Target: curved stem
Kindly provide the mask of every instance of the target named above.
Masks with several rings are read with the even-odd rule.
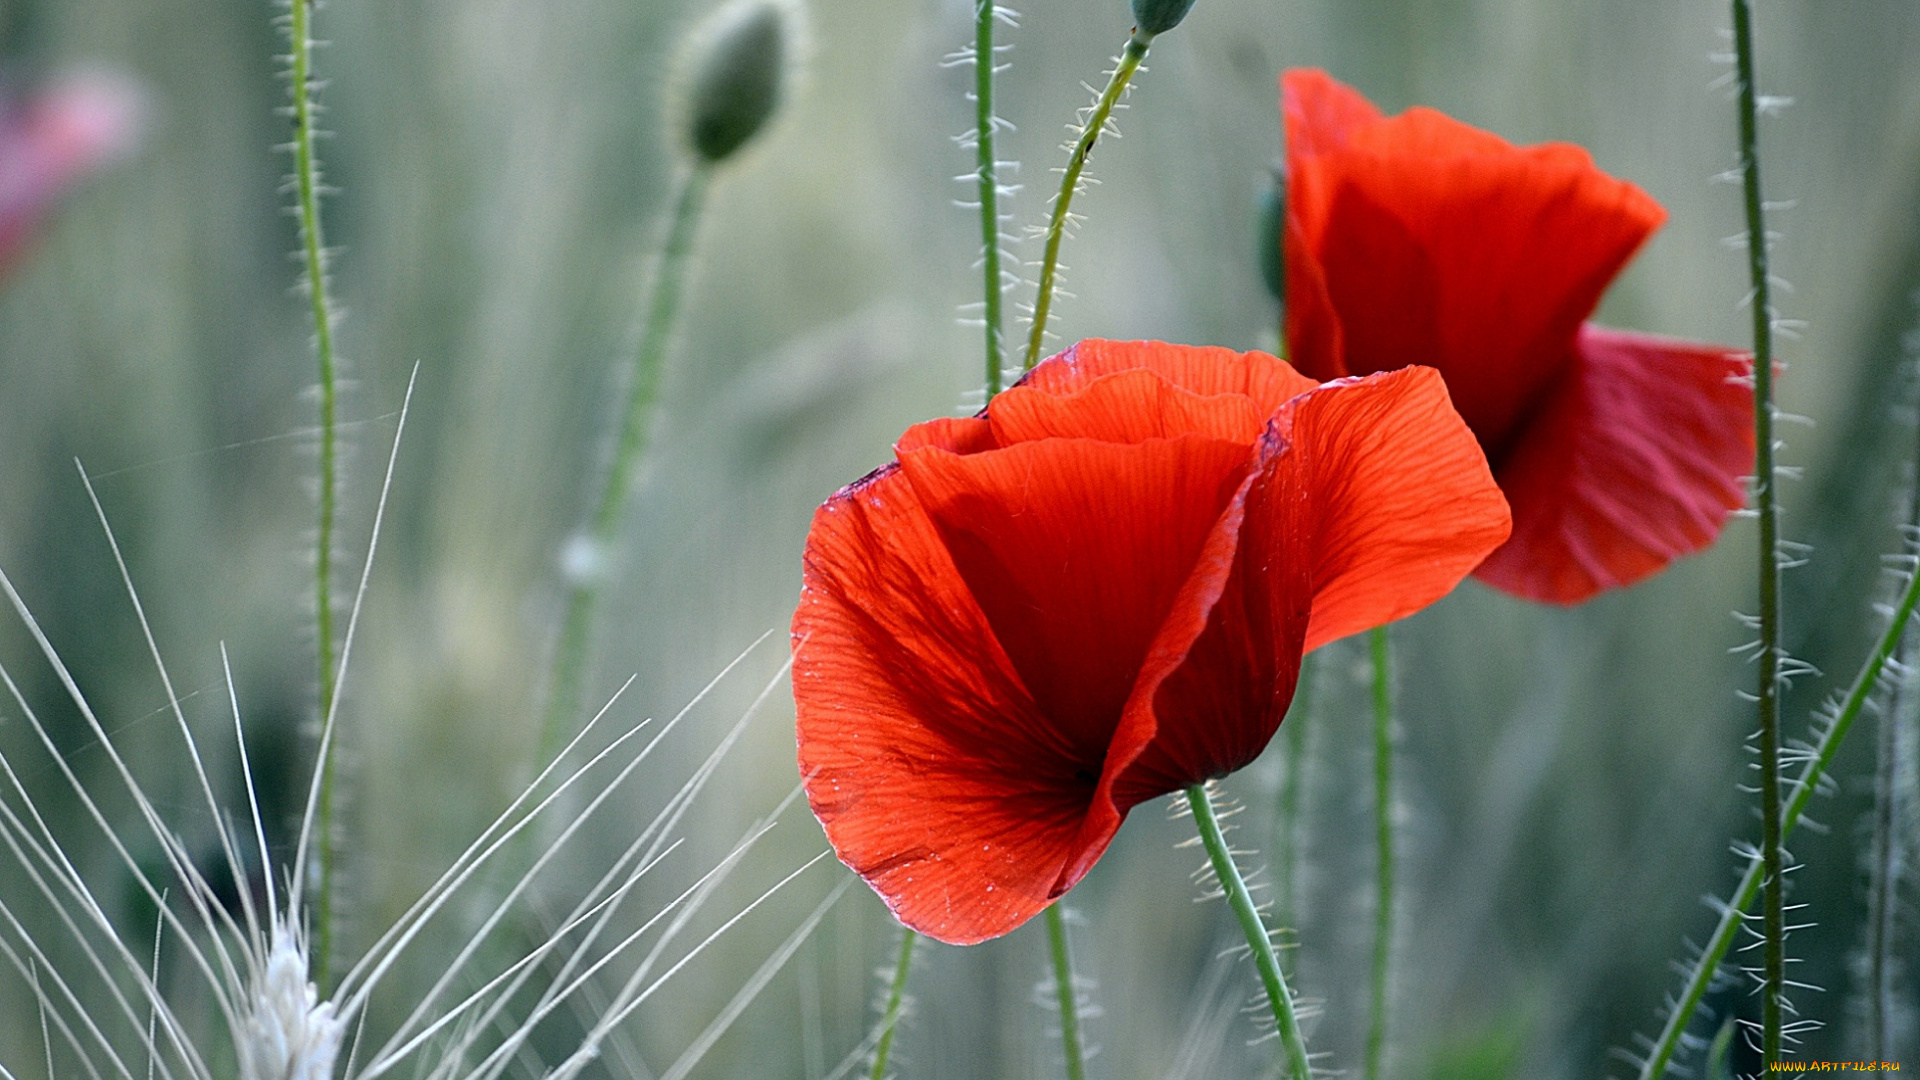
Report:
[[[1896,605],[1890,623],[1863,664],[1830,725],[1826,727],[1786,801],[1777,829],[1783,842],[1797,826],[1849,729],[1862,711],[1920,601],[1920,569],[1915,570]],[[1764,863],[1759,857],[1751,860],[1698,960],[1692,966],[1677,1003],[1639,1071],[1638,1080],[1658,1080],[1663,1076],[1693,1015],[1746,918],[1745,913],[1760,892]]]
[[[1078,996],[1075,988],[1065,922],[1059,902],[1046,908],[1045,918],[1061,1022],[1061,1040],[1068,1080],[1084,1080],[1085,1074],[1083,1053],[1078,1024],[1079,1018]]]
[[[1372,683],[1374,762],[1375,826],[1377,850],[1377,908],[1370,977],[1370,1019],[1365,1049],[1363,1076],[1370,1080],[1378,1080],[1382,1073],[1388,1018],[1389,980],[1393,931],[1395,850],[1393,815],[1391,662],[1388,628],[1380,625],[1369,634],[1373,674]]]
[[[982,248],[986,365],[985,392],[989,400],[1001,390],[1003,342],[1001,261],[997,166],[995,154],[995,120],[993,114],[994,34],[995,0],[975,0],[976,39],[974,44],[976,125],[976,153]]]
[[[1780,646],[1778,512],[1774,462],[1770,280],[1757,151],[1757,110],[1751,27],[1751,0],[1733,0],[1732,10],[1739,99],[1740,166],[1743,179],[1754,342],[1755,475],[1759,538],[1760,648],[1757,677],[1762,837],[1761,854],[1764,874],[1762,1004],[1762,1054],[1768,1066],[1780,1059],[1785,971],[1784,874],[1781,829],[1779,678]]]
[[[885,1075],[891,1048],[905,998],[905,989],[914,948],[919,936],[915,931],[902,927],[903,936],[890,988],[871,1072],[871,1080],[881,1080]]]
[[[311,0],[289,0],[289,78],[292,97],[294,179],[304,276],[314,334],[314,351],[318,369],[319,433],[315,594],[319,715],[324,719],[332,714],[336,680],[331,590],[333,538],[337,498],[337,383],[331,308],[327,293],[326,255],[321,224],[319,168],[316,149]],[[316,764],[321,776],[316,834],[313,969],[317,985],[327,986],[333,939],[335,769],[331,746]]]
[[[1906,840],[1899,834],[1906,797],[1899,772],[1907,756],[1906,745],[1913,735],[1920,695],[1914,673],[1920,666],[1920,635],[1906,633],[1901,640],[1901,676],[1879,718],[1873,822],[1870,852],[1864,975],[1867,1049],[1874,1060],[1889,1060],[1893,1057],[1892,1034],[1898,1004],[1895,995],[1898,960],[1895,954],[1901,881],[1905,873]],[[1910,537],[1920,535],[1920,449],[1917,445],[1907,522]]]
[[[1154,35],[1136,31],[1127,43],[1105,89],[1097,101],[1075,144],[1052,208],[1028,343],[1022,367],[1029,371],[1038,362],[1055,287],[1060,249],[1072,199],[1078,188],[1087,159],[1119,100],[1147,52]]]
[[[660,381],[680,308],[681,297],[711,175],[710,166],[700,163],[682,175],[673,205],[623,409],[614,456],[584,537],[583,565],[571,568],[566,614],[552,669],[548,705],[539,743],[539,762],[546,763],[571,733],[582,689],[593,622],[593,608],[607,557],[617,537],[635,472],[648,447]]]
[[[1218,880],[1241,926],[1263,984],[1287,1061],[1290,1080],[1311,1080],[1311,1072],[1292,1000],[1270,939],[1246,884],[1231,855],[1205,785],[1194,785],[1184,790],[1200,835]]]

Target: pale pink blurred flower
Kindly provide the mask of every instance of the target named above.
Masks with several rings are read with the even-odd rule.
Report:
[[[138,88],[125,78],[96,71],[70,73],[23,96],[0,92],[0,276],[10,271],[21,257],[37,228],[61,196],[89,172],[129,152],[137,141],[145,102]]]

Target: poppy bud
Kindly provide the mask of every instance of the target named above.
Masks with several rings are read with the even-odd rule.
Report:
[[[1285,220],[1285,178],[1283,169],[1276,169],[1273,183],[1264,189],[1259,197],[1259,218],[1256,230],[1256,239],[1258,263],[1262,279],[1270,293],[1277,300],[1285,302],[1285,269],[1283,256]]]
[[[1193,6],[1195,0],[1131,0],[1136,27],[1139,32],[1149,35],[1155,35],[1173,29],[1184,19]]]
[[[691,152],[701,163],[712,164],[725,160],[762,130],[783,99],[797,44],[798,6],[785,0],[734,0],[709,16],[689,36],[678,65],[679,99],[674,120]]]

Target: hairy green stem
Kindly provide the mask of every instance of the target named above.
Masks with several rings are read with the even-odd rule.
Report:
[[[1061,1023],[1061,1041],[1068,1080],[1084,1080],[1085,1072],[1082,1045],[1079,1030],[1079,1007],[1061,902],[1046,908],[1045,919]]]
[[[1895,993],[1895,946],[1903,852],[1898,832],[1901,808],[1899,766],[1903,756],[1902,741],[1915,714],[1913,669],[1920,661],[1920,636],[1908,634],[1902,646],[1903,679],[1879,717],[1874,805],[1870,843],[1864,975],[1865,1021],[1868,1057],[1878,1061],[1892,1060],[1893,1017],[1897,1007]]]
[[[1897,963],[1894,954],[1904,850],[1899,831],[1902,797],[1900,767],[1905,755],[1903,741],[1912,737],[1915,718],[1920,711],[1920,686],[1915,685],[1915,670],[1920,664],[1920,636],[1908,632],[1901,641],[1902,676],[1879,717],[1873,822],[1870,852],[1864,974],[1868,1055],[1875,1060],[1891,1060],[1894,1051],[1891,1045]],[[1909,536],[1920,536],[1920,446],[1916,446],[1913,483],[1909,493],[1908,520]]]
[[[1740,164],[1743,181],[1754,344],[1753,355],[1756,503],[1759,525],[1759,641],[1757,697],[1763,875],[1762,1054],[1768,1066],[1781,1059],[1785,975],[1784,865],[1781,826],[1779,693],[1780,629],[1778,506],[1774,457],[1772,371],[1772,314],[1767,247],[1757,150],[1757,107],[1751,27],[1751,0],[1732,0],[1732,14],[1737,75]]]
[[[1312,713],[1312,692],[1316,663],[1314,653],[1303,658],[1292,701],[1281,728],[1285,738],[1280,784],[1277,796],[1277,817],[1275,867],[1278,876],[1275,915],[1277,925],[1285,929],[1293,925],[1297,903],[1296,884],[1302,837],[1301,817],[1307,772],[1308,734]]]
[[[1056,283],[1060,248],[1063,240],[1072,199],[1078,188],[1084,167],[1099,136],[1146,54],[1155,35],[1136,30],[1127,43],[1106,87],[1098,99],[1073,148],[1059,192],[1055,198],[1048,227],[1028,343],[1023,364],[1024,369],[1031,370],[1039,360]]]
[[[903,936],[882,1020],[870,1077],[874,1080],[884,1080],[891,1048],[905,998],[905,991],[913,953],[919,935],[912,930],[902,927]]]
[[[999,188],[995,150],[995,120],[993,115],[994,25],[996,14],[994,0],[975,0],[976,37],[974,42],[977,176],[982,246],[986,367],[986,395],[989,400],[1000,391],[1002,379],[1003,336],[1000,228],[998,201]]]
[[[1377,900],[1370,978],[1370,1018],[1365,1047],[1363,1076],[1368,1080],[1379,1080],[1382,1074],[1388,1022],[1389,980],[1393,933],[1395,848],[1392,776],[1392,725],[1391,662],[1388,629],[1384,625],[1371,630],[1369,640],[1372,669],[1372,684]]]
[[[1920,569],[1915,569],[1896,605],[1890,623],[1861,667],[1833,719],[1821,736],[1787,799],[1777,828],[1783,842],[1798,824],[1846,734],[1859,715],[1920,602]],[[1752,858],[1703,951],[1691,968],[1676,1005],[1642,1065],[1638,1080],[1657,1080],[1664,1075],[1685,1030],[1720,965],[1746,919],[1745,913],[1760,892],[1764,866],[1763,859]]]
[[[1289,1080],[1311,1080],[1311,1071],[1293,1003],[1265,925],[1227,845],[1206,785],[1198,784],[1184,790],[1200,836],[1218,880],[1242,928],[1267,997],[1287,1061]]]
[[[320,214],[320,177],[316,151],[312,19],[313,0],[289,0],[289,78],[292,101],[294,180],[304,277],[314,331],[314,350],[318,368],[319,434],[315,595],[319,716],[323,725],[333,713],[336,681],[332,597],[332,555],[337,498],[337,385],[331,307],[328,299],[326,257]],[[312,961],[315,981],[324,988],[327,984],[333,941],[335,756],[329,749],[317,765],[321,778],[317,816]]]
[[[584,683],[592,631],[595,600],[618,533],[636,471],[648,447],[659,386],[681,304],[681,298],[711,176],[711,166],[702,162],[681,174],[631,373],[613,458],[584,536],[583,565],[571,568],[566,612],[549,682],[548,704],[539,743],[539,762],[547,762],[572,732]]]

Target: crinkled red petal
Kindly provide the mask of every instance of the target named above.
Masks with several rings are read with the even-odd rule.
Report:
[[[1449,402],[1449,388],[1438,372],[1426,367],[1412,367],[1327,386],[1296,401],[1282,415],[1294,460],[1288,508],[1313,524],[1314,592],[1312,619],[1305,636],[1306,649],[1412,614],[1442,597],[1509,536],[1509,508],[1471,432]]]
[[[1081,439],[1052,439],[966,456],[929,448],[902,455],[901,464],[966,584],[1033,699],[1086,767],[1091,787],[1147,651],[1197,561],[1202,545],[1250,466],[1249,446],[1190,434],[1132,445]]]
[[[1042,910],[1079,831],[1094,784],[1075,777],[1084,764],[1028,695],[905,476],[891,466],[839,493],[817,512],[806,550],[803,591],[793,622],[795,691],[800,766],[809,802],[841,859],[870,883],[904,924],[939,940],[963,945],[1003,934]]]
[[[942,417],[916,424],[906,430],[895,443],[896,454],[931,446],[961,454],[971,454],[998,447],[991,425],[983,415],[970,417]]]
[[[1752,471],[1754,452],[1749,358],[1722,348],[1588,326],[1582,328],[1568,373],[1496,473],[1513,507],[1514,536],[1481,566],[1476,576],[1499,589],[1533,600],[1572,604],[1607,588],[1630,584],[1711,543],[1744,499],[1743,477]]]
[[[1156,341],[1120,342],[1089,338],[1040,363],[1020,381],[1020,387],[1050,394],[1072,393],[1083,389],[1099,378],[1120,372],[1143,369],[1157,373],[1178,388],[1203,396],[1234,394],[1249,397],[1263,417],[1269,415],[1287,401],[1319,384],[1296,371],[1287,362],[1262,352],[1237,353],[1224,348],[1175,345]]]
[[[1009,389],[994,399],[988,415],[998,445],[1006,445],[1048,438],[1085,438],[1108,442],[1136,443],[1193,434],[1234,442],[1249,450],[1262,432],[1273,410],[1259,408],[1251,398],[1239,392],[1203,395],[1181,388],[1150,369],[1131,369],[1100,376],[1072,391],[1049,392],[1023,385]]]
[[[1290,69],[1281,75],[1281,95],[1286,117],[1287,150],[1290,158],[1324,154],[1342,149],[1352,132],[1368,127],[1384,118],[1378,109],[1361,94],[1318,69]]]
[[[1323,386],[1282,409],[1260,445],[1258,468],[1223,515],[1142,670],[1114,741],[1102,785],[1121,808],[1239,768],[1256,758],[1271,738],[1291,701],[1303,649],[1409,614],[1445,594],[1507,536],[1507,509],[1471,434],[1448,404],[1444,384],[1432,369],[1414,368]],[[1062,875],[1065,886],[1084,865],[1074,860]],[[1117,750],[1140,747],[1130,763]]]
[[[1564,144],[1520,148],[1426,108],[1371,122],[1347,121],[1333,136],[1314,130],[1319,118],[1342,110],[1320,99],[1345,89],[1324,78],[1287,80],[1288,104],[1288,322],[1294,363],[1311,375],[1327,378],[1423,363],[1443,371],[1457,407],[1498,466],[1521,421],[1555,383],[1575,335],[1608,283],[1665,217],[1657,203],[1635,186],[1600,172],[1582,149]]]

